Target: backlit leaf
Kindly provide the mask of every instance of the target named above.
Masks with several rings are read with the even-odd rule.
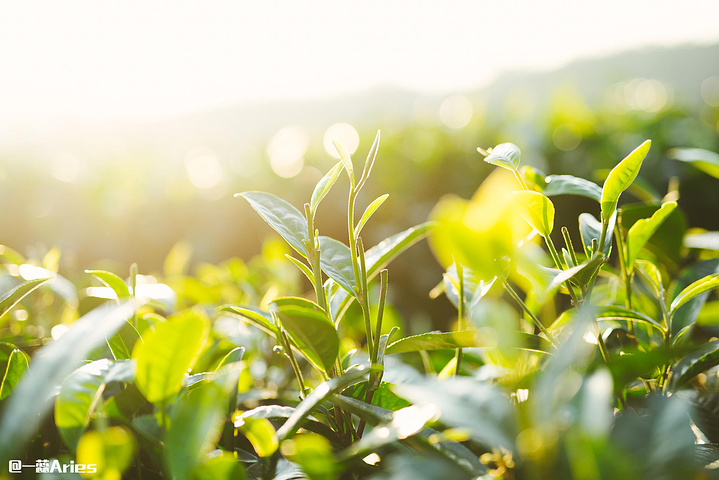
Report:
[[[320,203],[330,190],[336,181],[343,168],[343,162],[338,162],[316,185],[311,197],[310,206],[310,210],[315,213]]]
[[[662,223],[677,206],[676,202],[667,202],[660,207],[650,218],[638,220],[630,229],[627,235],[626,248],[626,261],[627,269],[631,271],[638,254],[647,242],[656,231]]]
[[[602,220],[607,221],[613,215],[616,209],[619,197],[632,183],[636,177],[651,145],[651,141],[647,140],[633,151],[613,168],[605,181],[602,189],[601,208]]]
[[[510,201],[514,206],[518,214],[533,228],[539,232],[545,238],[549,236],[553,230],[555,210],[553,203],[544,195],[540,193],[526,190],[512,192],[510,195]]]

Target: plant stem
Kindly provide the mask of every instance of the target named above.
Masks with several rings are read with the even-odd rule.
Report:
[[[458,325],[457,327],[458,331],[462,331],[464,322],[465,310],[464,284],[463,267],[458,262],[454,262],[458,277]],[[455,369],[454,376],[459,375],[463,352],[462,348],[457,348],[455,352]]]
[[[506,278],[503,278],[503,285],[505,289],[512,297],[522,308],[528,315],[532,320],[535,325],[546,338],[555,349],[557,346],[556,342],[554,338],[551,334],[541,322],[531,311],[526,305],[509,283]]]
[[[551,237],[548,235],[544,238],[549,250],[555,264],[559,270],[564,270],[563,266],[564,267],[560,257],[559,256]],[[568,280],[563,283],[567,289],[572,300],[575,305],[579,305],[579,299],[574,291],[573,287]]]
[[[358,250],[358,240],[355,236],[354,229],[354,209],[357,192],[351,184],[348,202],[348,228],[349,244],[357,294],[365,323],[367,347],[370,354],[374,351],[374,345],[368,306],[366,300],[366,293],[363,288],[364,283],[362,279],[363,273],[360,269]],[[362,257],[365,255],[362,250]]]

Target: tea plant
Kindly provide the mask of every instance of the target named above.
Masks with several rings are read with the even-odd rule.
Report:
[[[631,191],[651,146],[645,141],[612,169],[602,186],[570,175],[549,175],[521,163],[520,149],[507,142],[481,154],[498,169],[482,183],[470,201],[449,195],[438,202],[429,220],[365,249],[362,230],[389,196],[378,196],[358,214],[360,193],[369,179],[379,150],[379,132],[360,172],[341,144],[334,144],[341,159],[319,182],[302,210],[267,192],[238,193],[292,250],[268,242],[262,256],[248,263],[235,259],[218,266],[203,265],[194,276],[184,271],[189,253],[179,244],[166,259],[164,277],[140,275],[134,265],[127,279],[105,270],[87,270],[82,289],[57,274],[57,251],[35,261],[4,247],[0,320],[5,343],[0,344],[0,474],[80,475],[86,478],[266,479],[401,478],[580,478],[713,478],[719,455],[717,300],[709,301],[719,283],[719,257],[684,226],[676,184],[660,200],[641,192],[642,204],[619,203]],[[446,273],[430,295],[445,295],[456,308],[456,330],[401,337],[387,323],[390,262],[425,236]],[[321,204],[342,177],[347,179],[346,241],[321,235],[316,226]],[[554,196],[579,194],[596,202],[595,212],[581,213],[575,226],[555,228]],[[357,321],[364,327],[361,339],[348,335],[348,325]],[[312,291],[301,295],[300,273]],[[676,152],[685,162],[691,152]]]

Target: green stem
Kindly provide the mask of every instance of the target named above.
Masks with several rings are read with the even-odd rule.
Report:
[[[555,264],[559,270],[564,270],[564,267],[560,257],[550,236],[548,235],[544,238],[549,250]],[[579,305],[579,299],[574,291],[574,289],[568,279],[564,284],[567,289],[572,300],[575,305]]]
[[[518,170],[514,169],[512,170],[516,178],[524,190],[530,190],[528,186],[522,177]]]
[[[349,244],[357,294],[365,323],[365,328],[368,351],[371,355],[374,350],[374,345],[366,291],[364,287],[366,284],[366,275],[361,269],[360,262],[360,256],[364,259],[364,252],[362,248],[358,255],[358,240],[360,244],[362,240],[355,237],[354,228],[354,209],[357,191],[355,190],[354,185],[351,185],[348,203],[348,226]],[[371,359],[373,363],[375,359]]]
[[[569,232],[566,226],[561,227],[561,232],[567,248],[571,259],[574,265],[575,266],[579,264]]]
[[[458,331],[462,331],[464,322],[465,312],[464,282],[463,269],[459,263],[455,262],[455,266],[458,277],[458,325],[457,327]],[[455,352],[455,369],[454,376],[459,375],[463,352],[462,348],[457,348]]]
[[[558,347],[554,338],[551,334],[541,322],[526,305],[522,299],[510,285],[506,278],[503,278],[503,285],[505,289],[512,297],[522,308],[532,320],[534,324],[547,339],[554,348]]]
[[[379,340],[381,337],[383,315],[387,293],[388,287],[388,271],[384,268],[380,273],[380,296],[378,306],[377,319],[375,327],[375,332],[374,355],[375,361],[379,356]]]
[[[618,258],[619,256],[620,267],[625,285],[625,307],[632,310],[632,292],[631,287],[632,275],[627,264],[627,258],[623,238],[621,232],[621,227],[617,226],[615,229],[615,237],[617,242]]]

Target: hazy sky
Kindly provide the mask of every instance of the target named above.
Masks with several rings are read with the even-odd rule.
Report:
[[[102,1],[98,0],[0,1],[0,125],[16,123],[38,124],[72,120],[149,119],[250,100],[323,96],[387,83],[423,90],[451,92],[476,87],[506,68],[550,68],[581,56],[594,56],[646,45],[669,45],[689,42],[706,43],[719,41],[719,4],[718,0],[588,2],[551,0],[505,1],[275,1],[253,2],[227,1]]]

